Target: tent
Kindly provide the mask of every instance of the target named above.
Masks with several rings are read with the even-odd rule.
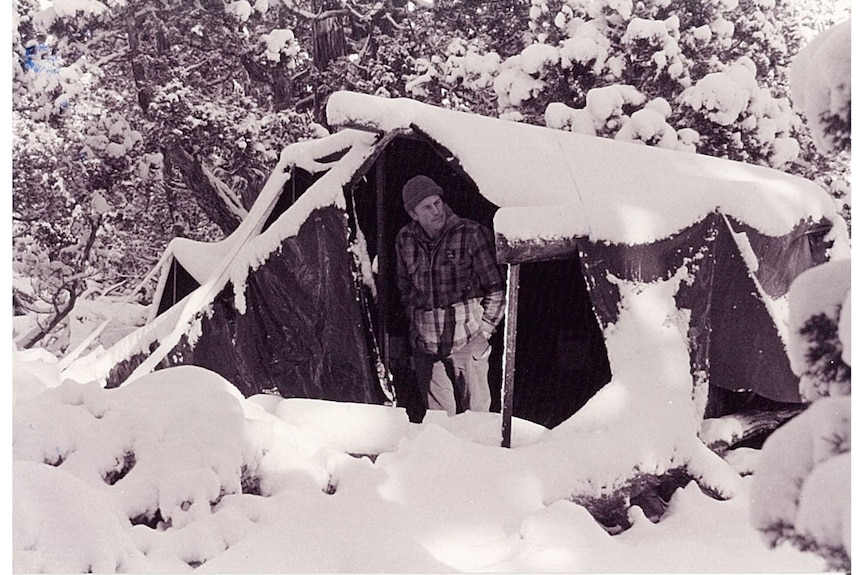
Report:
[[[802,271],[848,252],[847,230],[829,197],[815,183],[774,170],[732,161],[577,134],[429,106],[415,101],[337,92],[327,102],[328,121],[340,130],[324,138],[289,145],[245,220],[231,236],[212,245],[177,239],[169,246],[150,323],[101,357],[83,359],[104,364],[105,384],[112,386],[162,366],[192,363],[217,371],[248,396],[259,393],[370,403],[397,403],[413,413],[418,409],[407,356],[406,327],[395,292],[394,235],[408,219],[400,203],[400,188],[409,178],[422,172],[440,183],[453,210],[494,229],[498,261],[508,272],[509,312],[492,345],[492,410],[502,409],[504,380],[516,416],[552,427],[571,417],[622,369],[614,327],[650,285],[669,284],[689,354],[685,361],[667,357],[676,371],[685,371],[701,416],[715,416],[753,406],[800,403],[797,380],[787,356],[787,294],[790,283]],[[649,345],[629,351],[652,361]]]

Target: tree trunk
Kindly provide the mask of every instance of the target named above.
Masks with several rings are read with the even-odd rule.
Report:
[[[329,62],[345,55],[346,49],[345,35],[341,15],[336,14],[312,21],[313,49],[313,59],[315,67],[319,70],[324,70]]]
[[[172,227],[172,237],[184,237],[187,231],[184,226],[180,215],[177,209],[177,199],[174,189],[173,178],[174,174],[172,158],[164,145],[161,150],[163,156],[162,179],[162,183],[161,187],[164,194],[167,207]]]
[[[193,195],[198,204],[210,220],[215,224],[227,235],[233,232],[239,225],[242,220],[242,207],[230,204],[230,199],[223,197],[223,193],[217,188],[206,174],[204,167],[200,161],[182,147],[179,143],[173,142],[164,147],[166,164],[168,163],[179,171],[188,189]]]
[[[137,92],[137,100],[141,109],[146,113],[152,97],[146,85],[145,71],[140,54],[138,32],[139,27],[133,6],[129,6],[126,11],[125,17],[126,31],[129,43],[129,59],[132,70],[132,74]]]
[[[806,403],[781,409],[773,410],[762,410],[739,413],[723,416],[716,420],[733,423],[728,427],[736,430],[732,437],[713,440],[707,446],[721,456],[736,445],[753,439],[759,436],[767,435],[791,419],[805,410],[808,406]]]
[[[247,73],[250,79],[256,82],[267,84],[272,91],[273,102],[273,106],[276,111],[281,111],[290,107],[293,102],[293,90],[291,74],[284,62],[277,64],[275,73],[270,73],[266,67],[256,62],[250,54],[245,54],[240,57],[240,61]]]

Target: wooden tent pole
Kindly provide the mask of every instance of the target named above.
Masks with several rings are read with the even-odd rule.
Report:
[[[390,368],[390,356],[388,330],[386,323],[387,310],[389,301],[388,292],[389,264],[387,256],[386,233],[386,176],[385,165],[386,153],[384,149],[378,158],[376,168],[376,218],[377,230],[376,247],[378,262],[378,276],[382,281],[377,282],[378,298],[378,305],[377,309],[378,319],[379,343],[384,364],[387,370]]]
[[[515,362],[518,300],[519,278],[520,264],[509,264],[507,268],[506,321],[506,328],[504,336],[504,347],[503,370],[504,374],[502,395],[502,447],[511,447]]]

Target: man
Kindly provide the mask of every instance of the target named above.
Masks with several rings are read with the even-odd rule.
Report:
[[[490,230],[471,220],[457,216],[442,198],[443,190],[429,177],[419,175],[409,180],[402,189],[403,206],[413,220],[400,230],[396,238],[398,287],[406,315],[410,323],[410,337],[419,392],[426,402],[426,408],[446,410],[450,416],[468,410],[489,411],[491,399],[488,383],[488,360],[491,351],[489,339],[503,316],[503,282],[495,257],[494,243]]]

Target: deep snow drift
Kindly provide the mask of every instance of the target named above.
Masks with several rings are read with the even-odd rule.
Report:
[[[564,499],[578,474],[567,456],[567,443],[577,437],[563,426],[552,431],[516,419],[512,449],[499,448],[500,415],[468,412],[453,418],[431,412],[422,424],[411,424],[401,408],[260,396],[245,399],[222,377],[197,367],[180,367],[156,372],[115,390],[70,382],[60,383],[56,364],[45,354],[15,351],[14,355],[13,488],[13,569],[20,572],[75,571],[201,572],[488,572],[811,572],[825,569],[822,559],[786,546],[771,550],[748,521],[748,492],[751,476],[740,478],[738,495],[726,501],[711,500],[693,483],[676,493],[662,522],[653,525],[636,506],[630,511],[634,527],[614,537],[605,532],[583,508]],[[621,450],[601,441],[598,432],[589,467],[613,469]],[[758,451],[736,451],[731,461],[741,472],[756,466]],[[650,425],[646,414],[631,425]]]

